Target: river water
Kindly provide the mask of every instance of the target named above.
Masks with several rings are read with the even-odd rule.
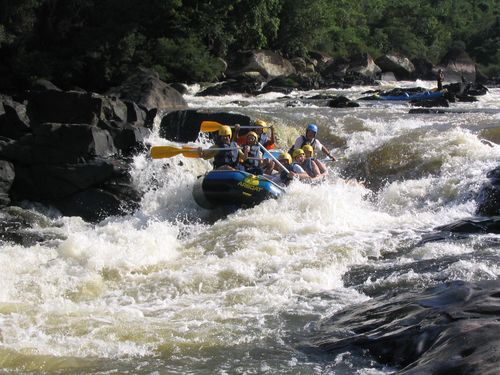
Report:
[[[190,194],[195,178],[211,168],[209,161],[177,157],[153,161],[143,154],[135,158],[132,172],[135,183],[145,192],[140,209],[127,217],[112,217],[95,226],[74,217],[51,216],[41,221],[38,230],[56,234],[55,239],[31,247],[3,244],[0,250],[0,363],[1,373],[132,374],[383,374],[395,371],[364,354],[346,352],[336,356],[311,352],[309,339],[321,322],[335,312],[392,290],[416,290],[447,281],[497,279],[500,272],[497,253],[499,235],[479,234],[460,239],[420,242],[438,226],[476,215],[475,195],[486,180],[486,173],[500,164],[500,89],[492,89],[476,103],[451,103],[451,113],[410,115],[407,102],[360,102],[360,108],[336,109],[310,104],[297,104],[296,99],[324,93],[357,99],[370,87],[294,93],[287,98],[274,92],[256,97],[195,97],[196,86],[185,97],[191,108],[236,112],[273,123],[282,146],[287,148],[309,122],[317,123],[321,142],[332,147],[339,161],[328,164],[330,171],[327,183],[314,186],[293,182],[284,197],[229,214],[198,208]],[[398,86],[432,86],[433,82],[398,82]],[[149,141],[156,146],[172,144],[154,134]]]

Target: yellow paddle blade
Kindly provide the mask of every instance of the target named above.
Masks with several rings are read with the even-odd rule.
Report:
[[[201,123],[200,130],[202,132],[214,132],[219,130],[223,125],[223,124],[213,121],[204,121]]]
[[[198,152],[198,148],[194,147],[184,146],[182,148],[182,154],[184,157],[191,158],[200,158],[200,156]]]
[[[178,155],[182,153],[182,149],[177,147],[169,146],[152,146],[150,150],[151,157],[154,159],[167,158],[169,158]]]
[[[186,157],[195,158],[200,157],[198,153],[198,149],[195,147],[184,146],[181,148],[173,146],[153,146],[150,150],[151,156],[153,159],[168,158],[181,154]]]

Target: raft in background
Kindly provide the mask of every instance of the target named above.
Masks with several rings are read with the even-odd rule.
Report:
[[[262,176],[256,176],[246,172],[229,170],[213,170],[204,175],[199,177],[193,188],[193,196],[197,204],[204,208],[210,209],[222,206],[235,206],[239,208],[243,208],[252,207],[267,199],[280,197],[285,191],[284,189],[266,178]]]
[[[429,100],[439,98],[443,96],[445,92],[439,91],[427,91],[422,93],[411,93],[407,92],[401,95],[380,95],[378,100],[404,101],[417,100]]]

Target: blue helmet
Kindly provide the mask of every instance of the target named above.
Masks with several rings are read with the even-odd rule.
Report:
[[[310,130],[317,134],[318,130],[318,128],[316,124],[311,123],[307,125],[306,132]]]

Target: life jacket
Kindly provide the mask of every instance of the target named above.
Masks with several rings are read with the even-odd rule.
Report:
[[[314,146],[316,142],[316,138],[315,138],[311,141],[310,141],[303,135],[301,135],[302,139],[302,142],[300,148],[307,144],[311,145],[314,149]],[[295,143],[290,149],[288,152],[288,153],[292,154],[295,148]]]
[[[222,150],[218,151],[216,155],[214,156],[214,160],[213,164],[215,169],[216,169],[224,165],[228,165],[232,167],[236,167],[238,163],[238,148],[233,150]],[[215,144],[217,148],[237,148],[238,146],[235,141],[228,144],[220,142]]]
[[[260,153],[260,147],[257,145],[250,146],[249,144],[250,150],[248,154],[248,157],[253,158],[258,158]],[[248,160],[248,159],[243,163],[245,167],[246,168],[255,167],[259,166],[259,160],[253,159]]]
[[[309,176],[313,177],[313,170],[312,166],[313,160],[312,158],[307,158],[305,161],[304,165],[302,167],[306,172]]]
[[[262,144],[266,149],[270,150],[275,148],[275,144],[274,143],[270,143],[270,137],[271,136],[266,133],[262,133],[259,137],[259,138],[258,142]],[[246,134],[244,135],[238,136],[237,141],[238,145],[244,145],[246,142]]]

